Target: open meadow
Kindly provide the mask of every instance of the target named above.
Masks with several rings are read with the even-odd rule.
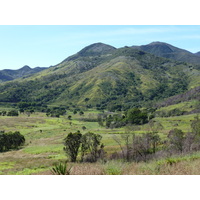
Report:
[[[47,117],[45,113],[36,112],[29,116],[26,114],[21,114],[18,116],[0,116],[0,123],[1,131],[9,132],[10,131],[19,131],[25,137],[26,141],[23,147],[18,150],[11,150],[7,152],[0,153],[0,174],[8,175],[12,174],[19,175],[26,175],[35,174],[48,175],[52,174],[51,170],[54,165],[60,162],[64,163],[68,159],[66,154],[63,149],[63,139],[71,132],[79,131],[83,134],[90,132],[101,135],[104,148],[107,157],[116,152],[120,152],[120,146],[114,139],[114,137],[120,137],[128,132],[141,135],[149,131],[150,129],[148,124],[137,126],[127,126],[120,128],[108,128],[100,126],[98,122],[87,121],[83,119],[97,119],[98,111],[88,110],[82,116],[70,112],[60,118],[54,117]],[[170,158],[145,162],[123,162],[120,160],[99,161],[95,163],[72,163],[68,162],[67,166],[72,167],[70,174],[87,174],[103,175],[136,174],[200,174],[199,163],[200,165],[200,155],[198,152],[187,156],[186,155]],[[174,128],[178,128],[186,132],[191,131],[190,125],[195,116],[195,114],[172,117],[160,118],[161,117],[154,118],[154,121],[160,122],[163,127],[159,132],[160,138],[166,138],[169,131]],[[70,114],[71,119],[67,118]]]

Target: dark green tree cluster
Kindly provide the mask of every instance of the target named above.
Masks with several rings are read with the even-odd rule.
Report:
[[[17,110],[11,110],[9,111],[0,111],[0,115],[3,116],[18,116],[19,114]]]
[[[148,113],[145,111],[141,111],[140,109],[136,108],[131,108],[133,109],[129,109],[125,114],[125,118],[128,123],[132,124],[141,125],[147,123],[148,123]]]
[[[89,132],[83,135],[79,132],[81,131],[78,131],[74,133],[69,133],[65,139],[64,140],[64,146],[65,144],[64,150],[70,159],[71,162],[76,162],[79,151],[80,151],[81,157],[80,159],[83,163],[83,161],[90,162],[96,162],[98,158],[102,158],[104,151],[103,152],[104,145],[102,144],[101,143],[102,136]]]
[[[17,110],[12,110],[7,112],[7,116],[18,116],[19,114]]]
[[[148,123],[150,119],[151,119],[154,117],[152,113],[150,112],[144,111],[137,108],[133,108],[131,109],[130,109],[123,114],[110,114],[106,116],[104,115],[98,115],[98,117],[97,119],[100,126],[102,126],[105,124],[106,127],[109,128],[118,128],[124,126],[128,124],[136,125],[140,125]]]
[[[46,111],[47,107],[45,104],[37,102],[19,102],[18,105],[19,111],[22,113],[27,112],[31,112],[31,113],[35,111],[42,112]]]
[[[48,108],[46,112],[46,115],[52,117],[58,117],[58,119],[61,115],[65,115],[66,113],[66,109],[63,107],[55,107],[51,108]]]
[[[7,115],[7,111],[0,111],[0,115],[2,116],[6,116]]]
[[[25,139],[23,135],[19,134],[21,133],[17,131],[15,132],[7,132],[9,133],[0,132],[0,152],[4,152],[12,149],[17,149],[25,143]]]

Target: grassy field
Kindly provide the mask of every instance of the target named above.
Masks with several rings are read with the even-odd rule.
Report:
[[[0,153],[0,174],[20,174],[18,175],[27,174],[51,174],[50,170],[55,163],[66,161],[67,158],[63,149],[63,140],[67,135],[68,133],[80,130],[83,134],[89,131],[95,133],[102,135],[102,141],[105,146],[105,150],[108,155],[116,151],[120,151],[118,144],[114,141],[113,136],[121,134],[131,130],[136,130],[133,132],[140,134],[147,132],[149,129],[148,125],[145,125],[137,127],[126,127],[118,129],[108,129],[104,127],[100,127],[97,122],[85,122],[79,119],[86,117],[95,117],[98,111],[87,111],[82,117],[78,114],[69,113],[65,116],[58,118],[47,117],[44,113],[34,113],[29,117],[25,114],[21,114],[17,117],[0,116],[0,122],[1,130],[7,131],[20,131],[25,136],[26,140],[24,147],[19,150]],[[154,161],[147,163],[124,163],[115,161],[104,163],[99,162],[94,164],[84,163],[69,164],[73,165],[72,174],[182,174],[180,173],[189,174],[200,174],[200,170],[197,170],[195,166],[200,165],[200,154],[196,154],[196,155],[174,161],[173,165],[169,165],[168,161],[160,161],[160,163]],[[186,132],[190,130],[190,124],[196,115],[192,115],[187,115],[175,117],[161,118],[156,118],[153,120],[160,122],[164,128],[158,132],[164,138],[170,130],[174,128],[179,128]],[[72,116],[72,120],[68,119],[68,115]],[[81,128],[85,126],[85,131]],[[182,168],[182,171],[178,170],[178,168]]]

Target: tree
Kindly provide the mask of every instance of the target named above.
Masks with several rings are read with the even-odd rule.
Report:
[[[86,130],[87,128],[84,126],[82,126],[82,130]]]
[[[73,114],[77,114],[77,110],[75,110],[74,109]]]
[[[8,116],[18,116],[19,115],[17,110],[12,110],[8,112],[7,115]]]
[[[92,133],[90,132],[87,133],[82,136],[81,143],[81,159],[83,162],[84,157],[87,152],[89,153],[88,156],[88,160],[90,160],[90,162],[96,162],[98,157],[100,156],[98,154],[100,149],[99,148],[102,137],[101,135]],[[101,148],[103,147],[101,144]]]
[[[185,138],[183,131],[179,129],[174,129],[170,131],[168,135],[170,146],[172,148],[178,151],[182,152],[183,150]]]
[[[136,125],[144,124],[148,122],[148,114],[146,112],[142,112],[140,109],[136,108],[131,108],[133,109],[129,109],[126,114],[127,121],[132,124],[138,124]]]
[[[64,150],[70,158],[71,162],[76,162],[77,157],[79,148],[80,147],[82,134],[78,131],[74,133],[69,133],[67,137],[64,140],[64,146],[65,144]]]
[[[99,114],[97,118],[97,119],[99,126],[102,126],[103,128],[104,124],[103,119],[101,115]]]
[[[7,132],[9,133],[0,132],[0,152],[9,151],[7,150],[14,149],[19,149],[17,148],[25,143],[25,139],[23,135],[19,134],[21,133],[17,131],[15,132]]]
[[[194,120],[192,121],[191,125],[192,131],[195,135],[196,136],[200,137],[200,121],[199,116],[196,116]]]
[[[81,111],[79,113],[80,116],[84,115],[84,113],[85,112]]]

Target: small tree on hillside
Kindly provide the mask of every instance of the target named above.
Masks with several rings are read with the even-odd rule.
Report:
[[[146,112],[142,112],[140,109],[136,108],[131,108],[133,109],[129,109],[126,114],[127,121],[132,124],[138,124],[136,125],[144,124],[148,122],[148,114]]]
[[[84,113],[85,112],[81,111],[79,113],[80,116],[84,115]]]

